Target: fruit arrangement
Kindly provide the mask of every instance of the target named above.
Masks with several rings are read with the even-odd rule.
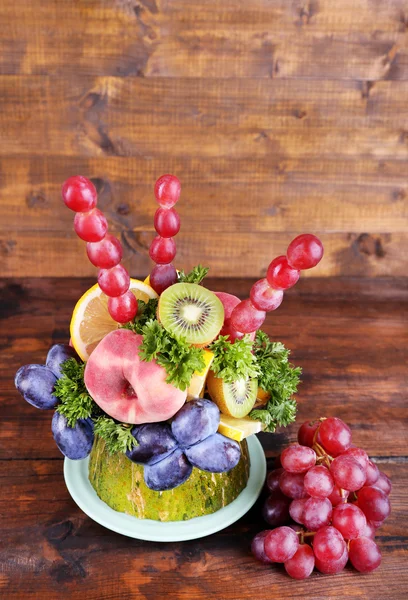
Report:
[[[375,570],[381,563],[381,553],[374,540],[377,530],[390,514],[389,495],[391,491],[391,482],[385,473],[380,472],[363,449],[352,445],[350,428],[341,420],[333,416],[302,424],[298,432],[298,443],[288,447],[280,455],[280,467],[269,472],[266,483],[269,495],[264,504],[263,515],[267,523],[276,528],[258,533],[252,541],[252,551],[255,557],[264,564],[283,563],[286,571],[294,579],[304,579],[310,576],[314,568],[325,574],[334,574],[342,571],[349,560],[356,570],[365,573]]]
[[[300,235],[291,242],[286,253],[270,262],[266,276],[252,286],[248,299],[242,300],[225,292],[214,292],[202,285],[208,269],[198,265],[189,274],[175,267],[176,247],[174,239],[180,228],[180,219],[174,207],[179,200],[181,188],[179,180],[172,174],[158,178],[154,190],[158,206],[154,219],[157,235],[150,244],[149,254],[155,265],[145,281],[132,279],[121,263],[123,252],[121,242],[109,232],[106,218],[97,206],[97,193],[91,181],[81,176],[70,177],[62,186],[62,200],[75,213],[74,228],[79,237],[86,242],[86,253],[91,263],[98,268],[97,283],[80,298],[74,309],[70,325],[71,343],[52,346],[43,365],[27,365],[20,368],[15,377],[16,387],[28,402],[40,409],[53,409],[52,432],[58,447],[65,456],[73,460],[86,458],[101,441],[111,456],[118,454],[142,470],[145,487],[154,492],[165,492],[183,486],[196,471],[212,475],[233,472],[241,461],[245,438],[260,431],[271,432],[294,421],[296,410],[295,395],[301,371],[290,363],[288,350],[279,342],[272,342],[260,328],[268,312],[275,310],[282,301],[284,292],[298,281],[301,271],[316,266],[323,256],[322,242],[310,234]]]

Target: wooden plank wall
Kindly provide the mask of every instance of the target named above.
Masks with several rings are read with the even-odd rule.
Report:
[[[149,271],[148,245],[153,235],[152,220],[155,208],[152,191],[154,180],[164,172],[173,172],[182,180],[182,230],[178,237],[178,265],[188,268],[199,261],[210,266],[214,276],[260,276],[273,256],[283,253],[292,236],[307,230],[322,235],[327,255],[315,275],[393,276],[406,275],[408,243],[408,0],[134,0],[1,0],[0,9],[0,252],[2,276],[94,275],[95,271],[85,258],[84,245],[72,233],[72,214],[61,205],[59,190],[64,179],[77,172],[92,178],[100,191],[100,206],[107,214],[111,229],[123,238],[127,265],[136,276]]]

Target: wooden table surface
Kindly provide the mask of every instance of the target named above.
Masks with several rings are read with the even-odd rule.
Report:
[[[302,281],[287,294],[281,309],[267,318],[266,329],[272,338],[281,340],[293,350],[292,360],[303,367],[303,381],[298,396],[298,423],[320,416],[336,415],[351,424],[354,442],[363,447],[393,480],[392,514],[379,532],[378,541],[383,554],[382,566],[374,573],[362,576],[348,566],[342,574],[335,576],[314,575],[304,583],[291,580],[279,566],[261,566],[249,554],[249,543],[254,534],[264,528],[259,503],[243,518],[222,532],[200,540],[171,544],[150,543],[120,536],[93,522],[75,504],[68,494],[63,477],[63,460],[52,439],[50,428],[51,413],[38,411],[25,403],[14,389],[13,376],[18,366],[28,363],[42,363],[52,343],[66,341],[71,311],[77,298],[94,281],[75,279],[14,280],[0,281],[1,313],[0,349],[2,358],[0,368],[0,597],[7,599],[133,599],[231,600],[365,598],[378,600],[406,598],[408,593],[406,514],[407,504],[407,406],[406,402],[408,330],[406,321],[408,292],[407,280],[310,279]],[[293,426],[274,435],[263,435],[262,439],[270,465],[283,446],[296,438]],[[246,296],[250,281],[218,279],[210,282],[212,288]]]

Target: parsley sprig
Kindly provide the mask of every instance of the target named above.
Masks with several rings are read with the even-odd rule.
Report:
[[[263,421],[266,431],[274,432],[277,426],[286,426],[295,420],[296,410],[296,402],[292,397],[296,392],[300,380],[301,368],[293,366],[289,361],[290,352],[281,342],[271,342],[267,334],[258,330],[254,346],[254,352],[260,371],[258,381],[259,387],[271,395],[265,407],[252,410],[249,416],[253,419]]]
[[[100,409],[91,397],[88,392],[84,382],[84,375],[85,363],[78,363],[74,358],[70,358],[61,365],[62,377],[57,380],[54,390],[54,395],[61,401],[55,409],[60,413],[65,416],[70,427],[74,427],[78,419],[85,419],[90,417],[94,414],[100,414]]]
[[[147,322],[151,320],[156,318],[157,309],[158,303],[158,299],[149,299],[147,303],[141,300],[138,300],[138,311],[136,317],[131,321],[121,327],[132,330],[135,334],[141,334],[144,326]]]
[[[235,381],[239,378],[256,378],[261,373],[255,356],[252,351],[253,344],[248,335],[240,340],[236,340],[235,343],[231,343],[228,336],[220,336],[210,345],[209,349],[214,353],[214,358],[211,367],[217,377],[222,378],[227,384]]]
[[[184,340],[180,338],[175,338],[166,331],[158,321],[154,320],[150,320],[140,329],[143,336],[143,341],[140,347],[139,354],[142,360],[149,361],[155,359],[157,363],[165,369],[168,376],[165,382],[170,383],[184,391],[190,383],[191,377],[195,371],[201,371],[205,368],[205,363],[203,350],[190,345]]]
[[[131,425],[116,422],[115,420],[107,416],[101,416],[96,419],[94,427],[94,433],[100,437],[105,441],[107,450],[111,454],[118,452],[124,453],[128,450],[131,450],[134,446],[138,445],[136,440],[131,433],[132,429]]]
[[[199,264],[192,269],[188,274],[184,273],[184,271],[180,271],[178,277],[179,282],[188,283],[200,284],[209,272],[209,268],[203,266]]]

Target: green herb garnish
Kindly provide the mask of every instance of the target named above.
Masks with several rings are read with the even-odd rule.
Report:
[[[61,365],[62,377],[57,380],[54,390],[54,395],[61,401],[55,409],[61,414],[65,416],[70,427],[74,427],[78,419],[85,419],[89,417],[93,414],[100,414],[100,409],[88,393],[84,381],[84,375],[85,363],[78,363],[74,358],[70,358]]]
[[[204,354],[202,349],[192,346],[182,339],[172,337],[162,326],[158,321],[150,320],[142,327],[141,332],[143,336],[143,341],[140,348],[139,353],[142,360],[147,361],[156,360],[156,362],[166,370],[168,376],[166,382],[174,385],[184,391],[189,386],[192,376],[195,371],[202,371],[205,366]]]
[[[214,354],[214,358],[211,367],[217,377],[222,378],[226,383],[230,383],[242,378],[256,378],[260,373],[257,363],[256,358],[252,352],[253,344],[248,335],[240,340],[236,340],[235,343],[231,343],[228,336],[220,336],[208,347]]]
[[[137,334],[141,334],[144,326],[147,322],[153,319],[156,319],[156,315],[158,303],[158,299],[149,299],[147,303],[141,300],[138,300],[138,311],[136,317],[131,321],[121,327],[131,330]]]
[[[259,387],[270,394],[270,398],[264,408],[252,410],[249,416],[253,419],[262,421],[265,425],[265,430],[272,432],[279,426],[286,426],[295,420],[296,410],[296,401],[290,397],[296,392],[300,380],[301,368],[293,366],[288,359],[290,352],[281,342],[271,342],[267,334],[258,330],[254,346],[254,352],[260,371],[258,381]]]
[[[110,454],[113,454],[119,452],[125,453],[126,451],[131,449],[138,444],[131,432],[132,430],[132,426],[126,424],[118,423],[110,417],[105,416],[101,416],[96,419],[94,427],[94,433],[103,439]]]
[[[184,273],[184,271],[180,271],[178,275],[178,282],[189,283],[200,284],[209,272],[209,268],[200,265],[196,265],[188,274]]]

